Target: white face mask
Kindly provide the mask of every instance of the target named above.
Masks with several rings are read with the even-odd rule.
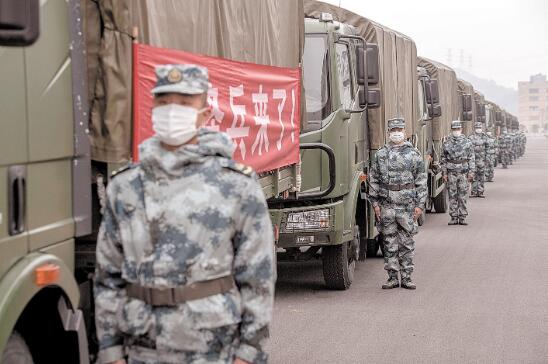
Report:
[[[405,136],[403,132],[399,131],[401,132],[391,132],[389,133],[389,137],[392,142],[396,144],[398,144],[404,141]]]
[[[460,130],[454,130],[453,132],[452,130],[452,134],[454,137],[458,137],[458,136],[462,135],[462,131]]]
[[[206,109],[196,110],[195,108],[174,104],[167,104],[169,105],[158,106],[152,109],[152,116],[153,130],[162,142],[171,146],[178,146],[186,143],[196,135],[197,131],[196,122],[198,115]]]
[[[482,129],[475,129],[475,132],[479,134],[480,133],[482,133]]]

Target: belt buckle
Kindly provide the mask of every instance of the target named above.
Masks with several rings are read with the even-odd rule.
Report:
[[[154,289],[156,290],[150,292],[151,296],[151,302],[153,306],[175,306],[173,291],[173,289],[169,288],[165,288],[167,289]]]

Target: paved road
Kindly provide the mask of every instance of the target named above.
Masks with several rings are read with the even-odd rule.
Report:
[[[382,258],[370,259],[358,266],[354,283],[349,291],[335,292],[324,290],[320,262],[280,265],[270,350],[271,363],[548,363],[548,206],[548,139],[538,137],[529,141],[527,154],[508,170],[496,169],[495,183],[487,184],[486,199],[471,199],[469,205],[469,227],[447,226],[448,216],[429,214],[425,225],[417,237],[415,280],[419,288],[414,292],[400,289],[385,291],[379,287],[385,279]]]

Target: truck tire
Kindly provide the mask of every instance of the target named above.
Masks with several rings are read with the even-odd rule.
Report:
[[[14,331],[9,337],[4,351],[1,358],[0,363],[5,364],[34,364],[33,359],[30,351],[25,341],[21,335]]]
[[[322,247],[322,252],[323,274],[326,285],[329,289],[341,290],[345,290],[349,288],[353,280],[356,264],[359,254],[359,248],[360,244],[359,235],[359,230],[357,226],[355,226],[354,233],[354,237],[353,241],[345,242],[339,245]]]
[[[444,190],[433,199],[433,203],[434,207],[436,213],[443,213],[447,212],[448,204],[448,196],[447,187],[443,189]]]

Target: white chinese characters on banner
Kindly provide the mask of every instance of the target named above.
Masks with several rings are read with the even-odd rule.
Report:
[[[229,104],[230,110],[223,110],[219,101],[219,88],[211,88],[208,93],[208,102],[212,109],[212,118],[208,121],[207,126],[210,130],[222,131],[225,115],[232,113],[232,121],[224,131],[232,138],[243,162],[245,161],[251,137],[255,135],[251,149],[251,155],[269,153],[270,142],[267,128],[270,124],[270,117],[268,111],[269,94],[263,91],[263,85],[259,85],[258,93],[251,93],[251,101],[254,105],[254,125],[246,126],[246,120],[247,112],[245,102],[246,98],[244,85],[229,86]],[[296,106],[295,89],[272,89],[272,99],[277,105],[279,132],[276,142],[276,147],[278,151],[282,150],[284,139],[288,135],[287,119],[284,124],[283,116],[284,110],[288,103],[288,91],[291,95],[290,134],[291,143],[295,144],[295,110]],[[250,129],[259,130],[255,133]]]
[[[208,103],[212,109],[212,117],[207,126],[212,130],[216,131],[220,131],[220,124],[222,123],[224,116],[224,112],[220,109],[218,100],[219,92],[218,88],[210,88],[208,92]]]

